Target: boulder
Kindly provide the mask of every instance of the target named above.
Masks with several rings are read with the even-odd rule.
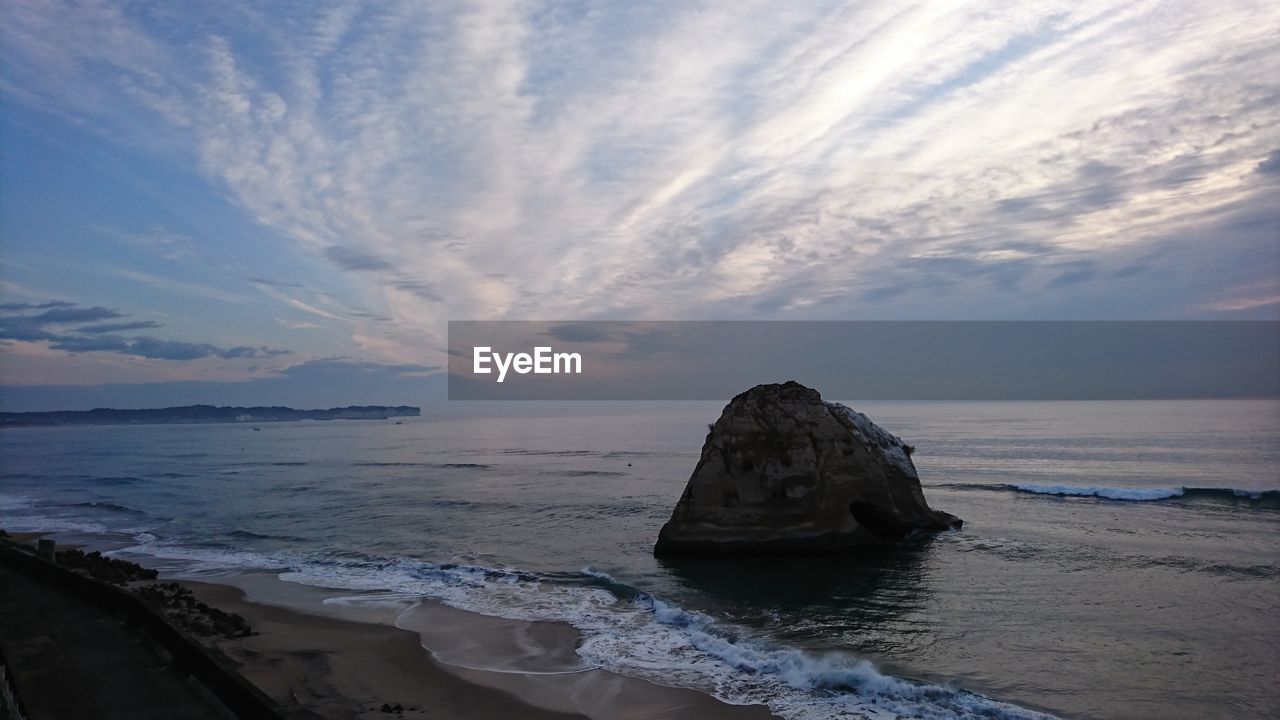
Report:
[[[656,556],[801,553],[839,550],[900,540],[917,531],[937,531],[961,527],[961,519],[928,507],[911,456],[914,449],[846,405],[824,402],[817,391],[793,381],[782,384],[759,385],[733,398],[709,430],[699,461],[669,521],[662,528],[654,550]]]

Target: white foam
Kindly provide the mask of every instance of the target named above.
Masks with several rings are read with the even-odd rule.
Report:
[[[93,535],[122,534],[131,536],[138,533],[144,533],[151,528],[132,525],[115,525],[123,520],[118,517],[109,519],[111,524],[98,520],[95,515],[86,516],[82,513],[71,514],[80,509],[48,505],[33,497],[18,495],[0,495],[0,527],[11,532],[80,533]],[[139,522],[133,517],[132,522]]]
[[[589,566],[583,568],[580,572],[584,575],[614,583],[618,582],[615,578],[608,574],[597,570]]]
[[[0,512],[5,512],[7,513],[20,510],[25,510],[33,508],[35,504],[35,500],[29,496],[9,495],[0,495]]]
[[[156,541],[129,549],[209,565],[286,569],[281,580],[323,587],[396,593],[395,597],[428,597],[460,609],[517,620],[566,622],[584,635],[577,653],[592,666],[665,684],[701,689],[734,704],[764,703],[780,717],[822,720],[848,717],[956,719],[981,718],[1043,718],[1048,717],[955,688],[917,683],[882,674],[867,660],[843,653],[817,653],[782,647],[705,615],[643,593],[624,598],[588,581],[587,577],[617,583],[608,574],[585,567],[578,582],[515,570],[351,555],[341,557],[183,547]]]
[[[818,653],[780,647],[760,638],[742,637],[739,630],[722,626],[700,612],[687,610],[655,598],[643,597],[634,603],[640,611],[638,621],[623,632],[607,631],[587,637],[579,652],[609,669],[630,674],[651,674],[650,679],[702,688],[727,701],[740,704],[763,703],[782,718],[827,718],[850,717],[891,718],[1042,718],[1049,717],[965,691],[936,685],[921,684],[882,674],[869,661],[846,653]]]
[[[186,561],[192,571],[255,570],[281,570],[289,568],[295,560],[283,553],[266,555],[252,552],[226,548],[208,548],[184,545],[173,541],[160,540],[150,533],[140,533],[133,538],[139,544],[112,551],[108,554],[141,554],[163,559]]]
[[[1117,488],[1107,487],[1023,484],[1009,484],[1010,488],[1031,493],[1065,496],[1090,496],[1114,500],[1145,501],[1159,500],[1182,496],[1186,490],[1182,487],[1164,488]]]
[[[102,524],[61,517],[40,515],[27,515],[29,516],[9,517],[4,518],[4,529],[13,532],[77,533],[104,535],[112,531]]]
[[[1254,500],[1260,500],[1266,492],[1275,492],[1273,491],[1250,490],[1238,489],[1233,489],[1232,492],[1236,497],[1248,498]]]

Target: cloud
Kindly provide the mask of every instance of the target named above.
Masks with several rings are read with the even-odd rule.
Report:
[[[1280,294],[1270,296],[1239,298],[1206,304],[1207,309],[1219,311],[1235,311],[1246,310],[1280,304]]]
[[[1256,166],[1256,172],[1267,175],[1280,175],[1280,150],[1275,150],[1265,159]]]
[[[53,337],[52,348],[69,352],[112,352],[124,354],[141,354],[130,352],[130,340],[116,336],[94,337],[64,336],[66,337]],[[207,353],[194,355],[193,357],[204,357]]]
[[[1065,271],[1055,277],[1047,283],[1048,287],[1057,288],[1066,287],[1091,280],[1097,276],[1097,271],[1092,263],[1087,261],[1079,261],[1072,263],[1064,263],[1065,267],[1072,268]]]
[[[430,374],[440,370],[440,366],[408,363],[389,364],[339,357],[312,359],[281,370],[282,375],[293,377],[355,377],[372,375],[387,376],[406,376]]]
[[[1265,280],[1242,286],[1232,287],[1221,292],[1217,298],[1205,304],[1204,308],[1211,311],[1226,313],[1237,313],[1280,305],[1280,275]]]
[[[50,332],[19,322],[15,322],[9,319],[1,319],[0,324],[0,339],[4,339],[24,341],[33,341],[53,339],[59,337]]]
[[[127,246],[148,254],[174,261],[179,261],[197,258],[201,255],[198,243],[191,237],[156,227],[145,232],[127,233],[104,227],[94,227],[97,231]]]
[[[244,296],[186,280],[180,280],[132,269],[117,267],[103,267],[105,272],[132,282],[136,282],[169,294],[192,297],[236,305],[246,304],[246,300]]]
[[[314,323],[308,322],[295,322],[277,318],[277,321],[284,326],[291,329],[318,329],[320,326]]]
[[[77,332],[94,334],[129,331],[155,328],[163,326],[160,322],[147,320],[145,321],[134,321],[119,323],[112,323],[88,326],[77,328]]]
[[[75,307],[58,307],[25,319],[35,325],[70,324],[97,321],[125,317],[120,312],[99,306],[85,308]]]
[[[324,253],[329,260],[343,269],[362,272],[380,272],[392,270],[393,266],[389,263],[373,256],[344,246],[333,245],[325,248]]]
[[[23,311],[37,309],[62,308],[67,308],[74,307],[75,304],[67,301],[51,301],[42,303],[8,303],[0,304],[0,311],[8,312],[17,311]]]
[[[193,343],[164,340],[146,336],[133,338],[106,335],[95,337],[84,337],[70,336],[57,338],[50,346],[55,349],[73,353],[96,352],[108,352],[153,359],[183,361],[214,357],[225,359],[240,359],[261,358],[284,354],[288,351],[262,347],[239,346],[231,348],[222,348],[206,343]]]
[[[72,353],[102,352],[153,359],[183,361],[214,357],[224,359],[240,359],[263,358],[286,354],[290,351],[261,346],[240,346],[225,348],[207,343],[194,343],[160,339],[148,336],[126,337],[114,333],[160,327],[162,323],[146,320],[84,325],[104,320],[128,318],[128,314],[101,306],[81,307],[71,303],[58,301],[49,303],[16,303],[5,306],[7,312],[49,308],[38,314],[7,314],[0,317],[0,339],[32,342],[45,341],[51,349]]]
[[[0,316],[0,338],[26,341],[43,340],[55,338],[56,334],[46,329],[52,326],[63,326],[126,317],[120,312],[99,306],[89,307],[79,307],[73,303],[61,301],[42,303],[9,303],[2,308],[7,314]],[[13,314],[37,309],[46,309],[38,314]]]
[[[1280,226],[1273,202],[1280,120],[1280,57],[1274,51],[1275,4],[1034,3],[797,3],[603,4],[584,14],[503,3],[358,3],[301,9],[210,5],[176,15],[16,0],[8,14],[6,91],[18,101],[55,111],[141,144],[167,137],[251,217],[347,274],[399,342],[384,347],[422,347],[447,318],[767,317],[1002,317],[1012,312],[1071,317],[1082,311],[1194,315],[1219,292],[1278,272],[1270,254],[1260,263],[1252,252]],[[1228,214],[1255,218],[1214,243],[1219,260],[1177,267],[1159,260],[1159,281],[1123,283],[1164,249],[1189,259],[1178,238],[1203,237]],[[361,316],[290,298],[299,311],[350,323],[353,338],[372,332]],[[1108,303],[1095,302],[1108,282]]]
[[[442,298],[435,292],[435,284],[419,280],[401,279],[391,281],[390,286],[396,289],[409,293],[422,300],[429,302],[441,302]]]
[[[255,277],[250,277],[246,279],[252,283],[265,286],[274,287],[292,288],[299,289],[304,287],[302,284],[266,279]]]

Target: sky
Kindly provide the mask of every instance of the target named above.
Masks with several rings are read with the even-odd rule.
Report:
[[[264,401],[312,407],[351,402],[408,403],[438,390],[448,320],[1280,320],[1280,4],[1263,2],[618,2],[77,2],[7,0],[0,9],[0,400],[6,410]]]

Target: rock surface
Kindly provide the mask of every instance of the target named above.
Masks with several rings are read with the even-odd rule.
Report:
[[[866,417],[842,404],[824,402],[817,391],[793,381],[782,384],[760,385],[733,398],[711,427],[697,465],[670,520],[663,527],[654,550],[656,556],[797,553],[837,550],[899,540],[916,530],[935,531],[960,527],[960,519],[927,506],[911,456],[913,449]]]

